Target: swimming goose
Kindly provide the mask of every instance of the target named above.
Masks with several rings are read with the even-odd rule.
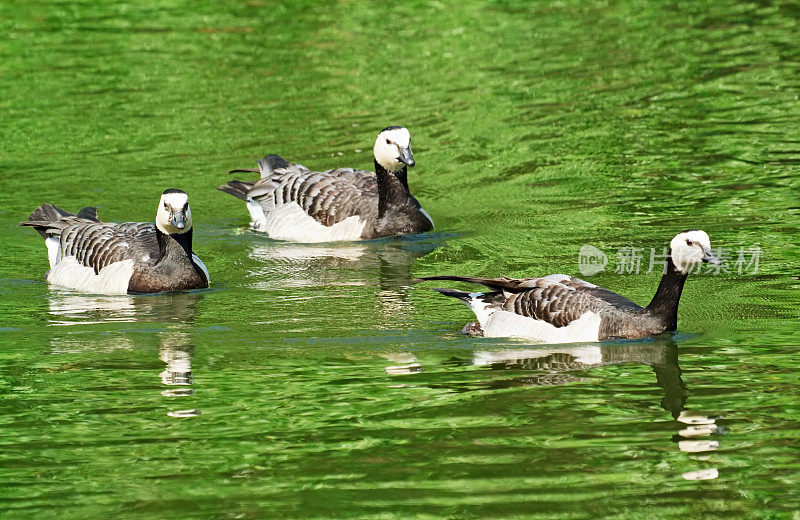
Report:
[[[516,279],[505,277],[495,279],[463,276],[423,276],[419,280],[455,280],[483,285],[493,290],[485,293],[470,293],[449,289],[433,288],[444,295],[458,298],[472,309],[479,321],[465,325],[463,332],[472,335],[490,337],[519,337],[543,343],[563,343],[594,341],[623,338],[641,338],[676,329],[678,304],[684,283],[690,270],[701,262],[720,263],[712,251],[708,234],[699,230],[690,230],[678,234],[672,239],[664,273],[655,295],[647,307],[642,307],[618,294],[571,276],[556,274],[538,278]]]
[[[204,264],[192,251],[192,218],[186,193],[176,189],[168,189],[162,194],[154,223],[102,223],[97,217],[96,208],[84,208],[75,215],[47,203],[36,209],[21,226],[32,226],[45,238],[50,266],[47,276],[48,282],[75,290],[101,294],[148,293],[205,288],[209,286],[208,272]]]
[[[426,232],[433,228],[432,220],[409,190],[407,179],[407,167],[413,167],[415,163],[410,146],[410,133],[405,127],[391,126],[380,131],[373,148],[375,172],[345,168],[314,172],[299,164],[289,162],[277,155],[268,155],[258,162],[259,168],[234,170],[230,172],[259,172],[262,178],[256,182],[232,181],[217,188],[245,201],[252,220],[251,225],[254,230],[266,232],[273,239],[309,243],[318,242],[364,240]]]

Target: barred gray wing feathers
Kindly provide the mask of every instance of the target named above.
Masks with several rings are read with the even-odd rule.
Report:
[[[158,258],[159,249],[156,237],[155,226],[149,223],[137,223],[129,222],[119,224],[97,223],[71,225],[64,228],[60,234],[61,254],[59,259],[73,255],[82,265],[93,268],[96,273],[108,265],[121,261],[132,259],[136,263],[145,262],[152,258]]]
[[[256,182],[249,194],[256,201],[268,212],[278,205],[295,202],[310,216],[325,226],[331,226],[353,215],[359,215],[365,219],[377,213],[377,180],[374,173],[366,171],[346,168],[321,172],[313,172],[300,165],[293,164],[289,167],[275,170],[270,177],[266,177]]]
[[[421,277],[420,280],[452,280],[480,284],[502,293],[501,299],[493,295],[491,301],[504,310],[549,323],[556,327],[563,327],[590,311],[600,314],[639,310],[640,306],[618,294],[571,276],[557,274],[538,278],[516,279],[504,277],[500,278],[490,278],[451,276],[441,276]]]

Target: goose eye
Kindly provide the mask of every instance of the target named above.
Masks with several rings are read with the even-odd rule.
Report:
[[[387,145],[391,145],[391,141],[388,139],[386,139],[386,143]]]
[[[694,244],[692,240],[688,239],[687,238],[686,243],[689,246],[693,246]]]
[[[169,208],[166,202],[165,201],[163,205],[165,210],[169,210]]]

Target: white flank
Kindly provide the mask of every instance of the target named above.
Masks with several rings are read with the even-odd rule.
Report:
[[[51,236],[45,239],[45,244],[47,248],[48,253],[48,257],[50,268],[53,268],[57,261],[60,256],[61,251],[60,238]]]
[[[359,240],[366,224],[357,216],[351,216],[332,226],[324,226],[310,216],[296,203],[285,203],[277,206],[266,215],[264,230],[271,239],[310,243]]]
[[[470,293],[469,296],[471,297],[470,301],[465,303],[469,306],[476,316],[481,327],[484,328],[487,321],[490,315],[498,309],[491,309],[491,305],[480,300],[484,293]]]
[[[254,230],[263,232],[266,231],[266,215],[262,206],[257,202],[252,199],[248,199],[246,202],[247,209],[251,218],[251,226]]]
[[[165,202],[172,207],[176,209],[182,208],[188,201],[188,194],[181,192],[175,192],[173,193],[167,193],[162,195],[162,205],[164,201]]]
[[[523,316],[509,311],[497,310],[489,315],[481,325],[485,337],[508,337],[521,338],[542,343],[565,343],[599,341],[599,330],[601,319],[598,315],[592,312],[588,312],[564,327],[556,327],[544,321]]]
[[[195,264],[199,266],[204,273],[207,281],[210,285],[210,279],[209,272],[206,266],[205,265],[196,254],[192,253],[192,259]]]
[[[84,266],[73,256],[62,258],[48,273],[47,279],[50,283],[79,291],[98,294],[127,294],[128,284],[133,272],[134,263],[132,259],[116,262],[104,268],[96,275],[93,268]]]

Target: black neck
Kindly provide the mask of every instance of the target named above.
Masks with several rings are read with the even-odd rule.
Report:
[[[402,169],[395,172],[390,172],[375,160],[375,169],[378,185],[378,207],[379,218],[383,216],[387,208],[390,203],[402,203],[408,200],[410,192],[408,187],[407,178],[407,169],[404,165]]]
[[[663,275],[657,290],[651,302],[646,309],[653,315],[664,318],[669,324],[671,329],[675,328],[677,324],[677,311],[680,298],[687,274],[678,271],[671,257],[671,250],[667,260],[666,270]]]
[[[192,237],[193,229],[181,234],[166,234],[156,227],[156,235],[159,246],[161,257],[163,259],[169,256],[185,257],[191,259],[192,251]]]
[[[407,167],[403,165],[403,168],[395,172],[394,173],[395,177],[399,180],[405,189],[407,193],[411,193],[408,185],[407,176]]]

